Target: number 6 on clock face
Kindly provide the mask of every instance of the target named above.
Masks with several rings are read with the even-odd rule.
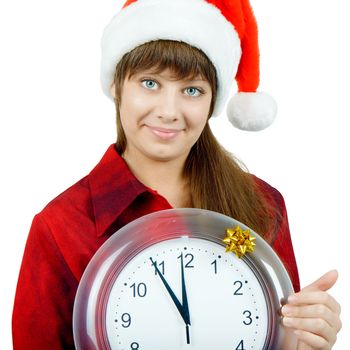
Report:
[[[283,266],[268,245],[258,236],[256,255],[240,259],[232,253],[225,253],[225,248],[218,238],[224,238],[222,228],[233,226],[232,219],[220,214],[198,209],[174,209],[148,215],[132,223],[131,232],[127,229],[112,237],[117,243],[103,246],[93,260],[101,262],[89,266],[79,287],[74,308],[74,336],[77,349],[107,349],[126,350],[131,349],[166,350],[193,349],[248,350],[277,349],[284,333],[280,328],[278,312],[280,301],[291,292],[291,285]],[[130,246],[130,239],[138,243]],[[124,232],[129,232],[128,240]]]

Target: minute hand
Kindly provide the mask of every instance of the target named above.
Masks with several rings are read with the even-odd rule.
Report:
[[[178,310],[185,323],[187,324],[187,318],[183,307],[179,301],[175,294],[166,280],[163,275],[159,270],[156,263],[150,258],[151,261],[161,279],[169,294],[174,303]]]

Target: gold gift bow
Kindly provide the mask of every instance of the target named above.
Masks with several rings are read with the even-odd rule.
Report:
[[[239,259],[243,256],[248,252],[253,252],[255,244],[254,241],[257,238],[250,234],[250,230],[242,230],[239,225],[234,228],[226,228],[226,237],[222,240],[226,245],[226,252],[234,252]]]

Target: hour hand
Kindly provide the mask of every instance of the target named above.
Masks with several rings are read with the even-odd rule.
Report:
[[[185,280],[184,271],[183,261],[181,258],[181,271],[182,275],[181,279],[182,289],[182,299],[184,312],[187,320],[186,323],[187,324],[191,325],[190,319],[190,315],[189,310],[187,296]]]
[[[184,272],[183,260],[183,256],[181,259],[181,276],[182,294],[182,298],[183,310],[185,317],[184,322],[185,320],[186,326],[186,334],[187,344],[190,344],[189,325],[191,325],[190,318],[190,314],[188,304],[186,288]]]

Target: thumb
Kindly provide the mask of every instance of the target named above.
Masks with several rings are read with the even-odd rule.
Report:
[[[336,270],[331,270],[315,281],[302,289],[302,291],[326,291],[330,289],[336,282],[338,278],[338,271]]]

